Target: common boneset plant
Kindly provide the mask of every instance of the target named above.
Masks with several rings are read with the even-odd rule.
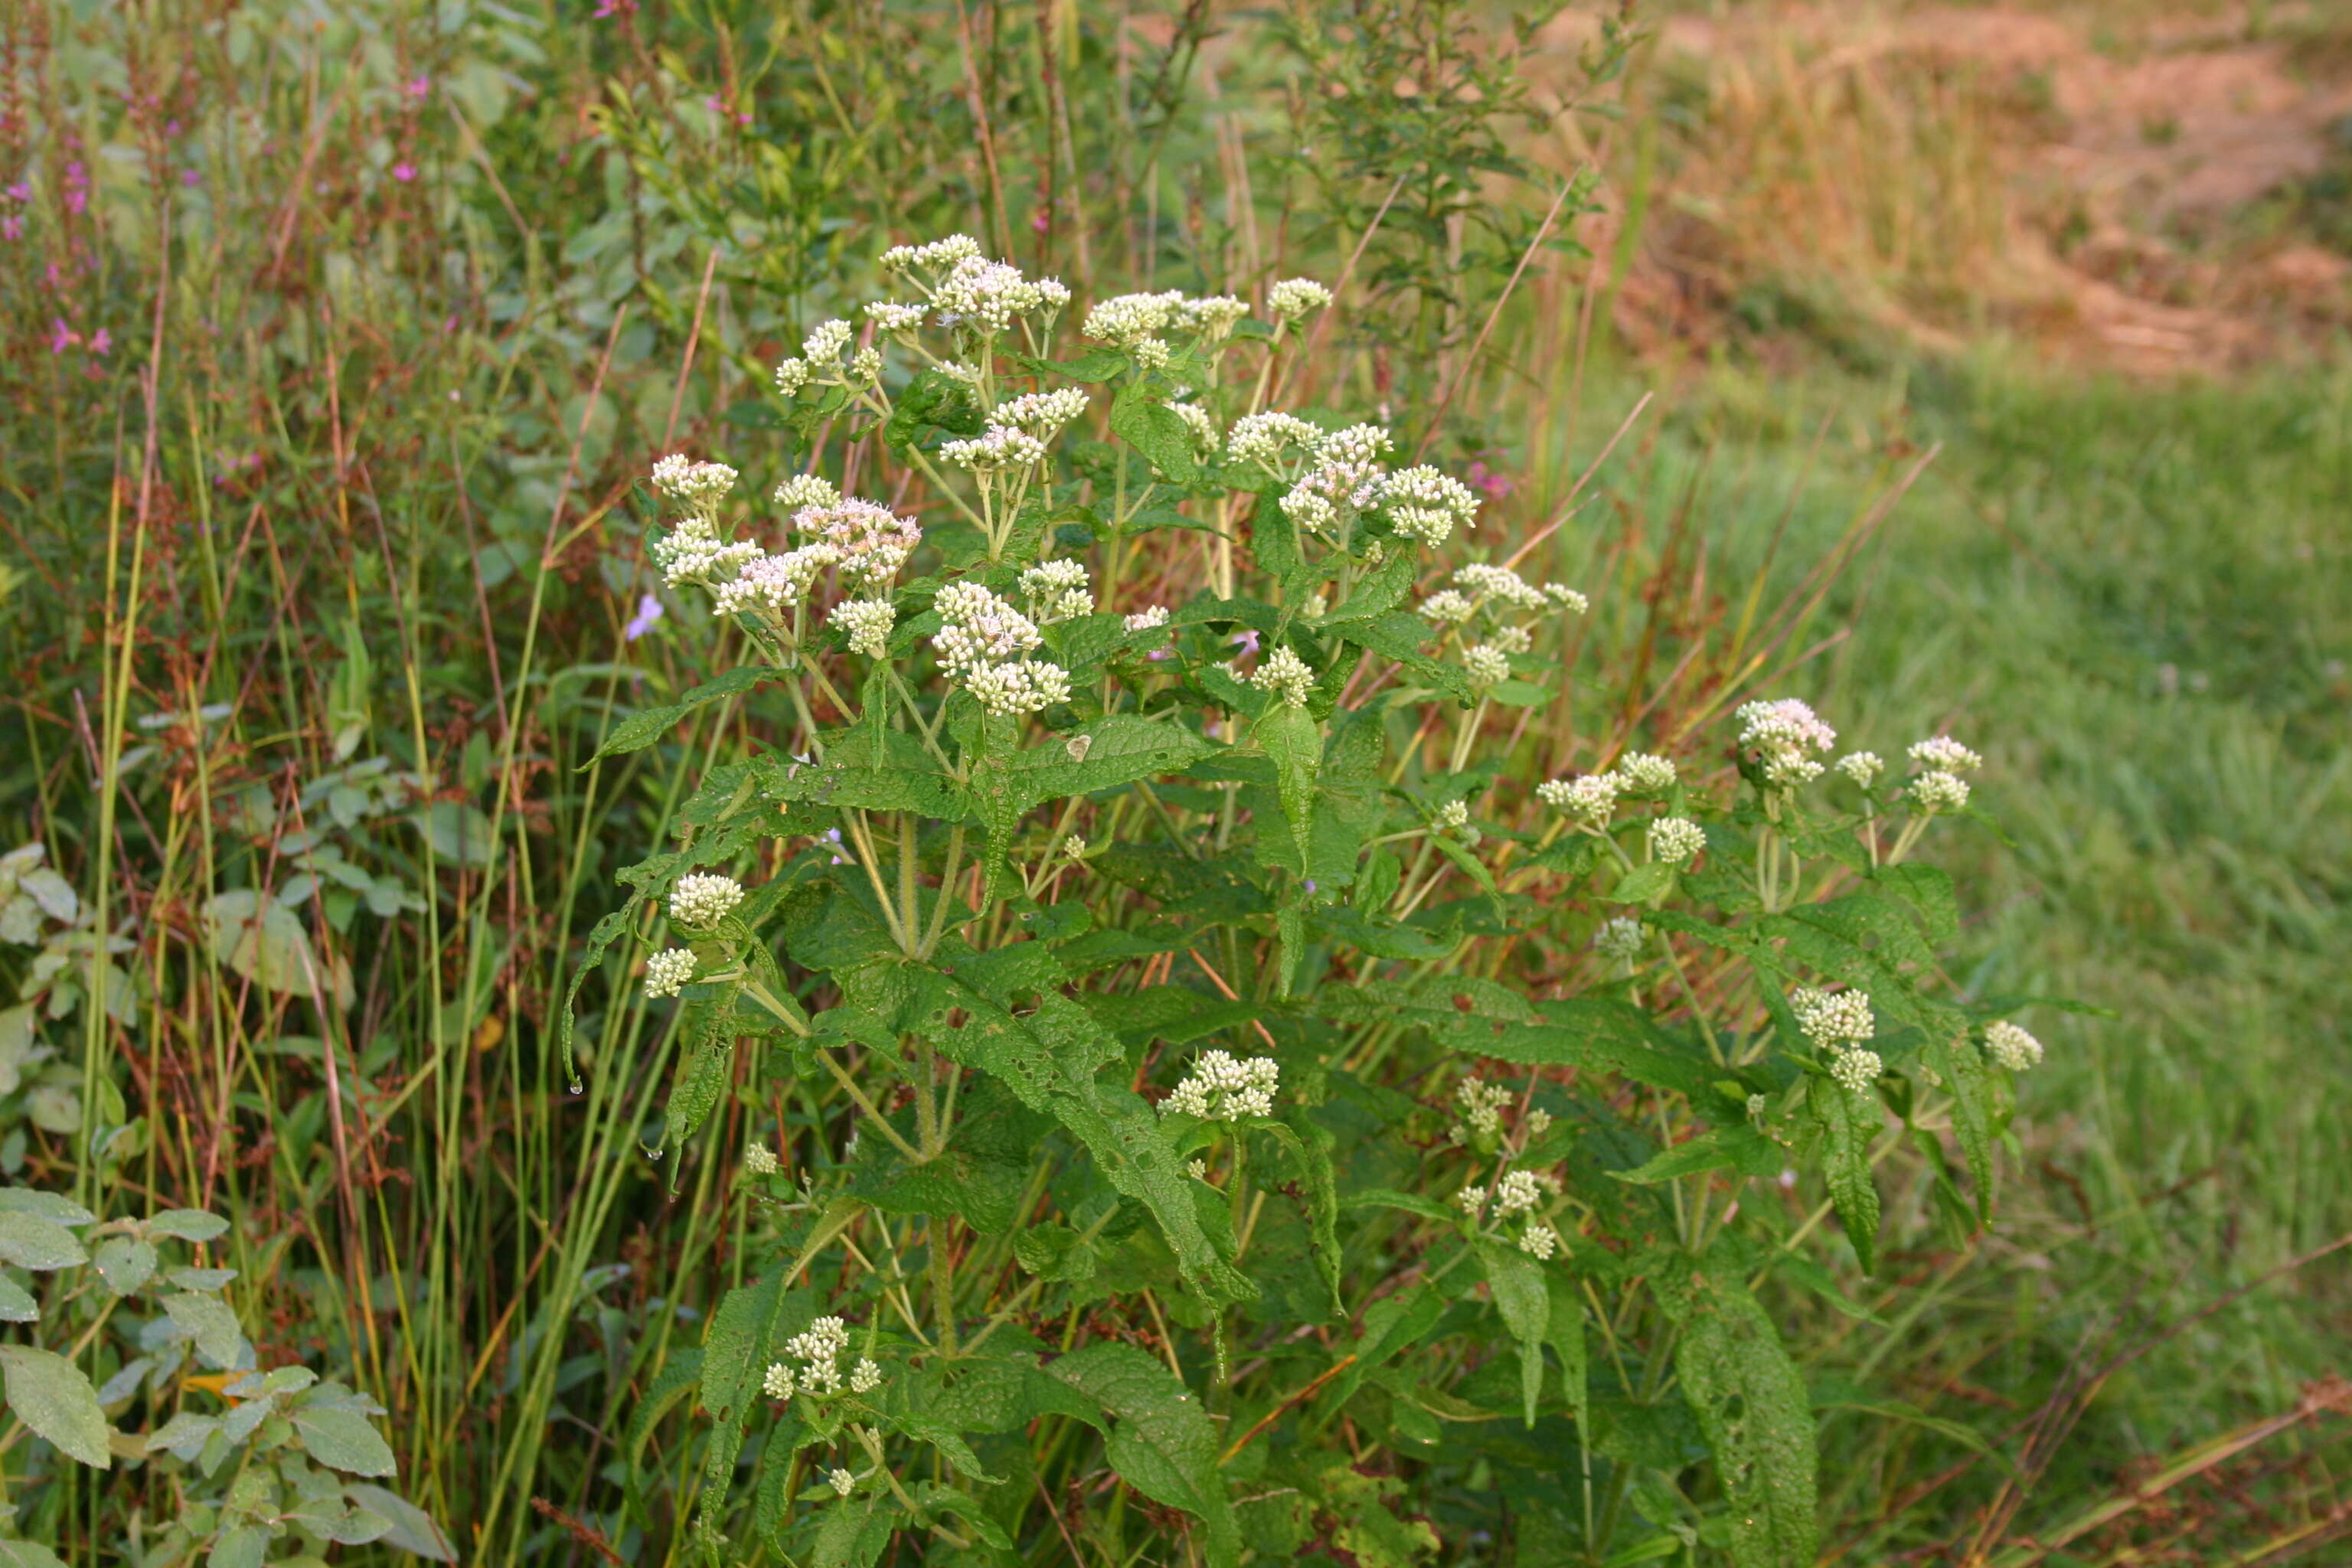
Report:
[[[1965,812],[1976,755],[1946,736],[1915,745],[1906,783],[1794,699],[1741,707],[1730,772],[1644,752],[1527,790],[1491,742],[1496,711],[1557,700],[1577,589],[1440,553],[1482,544],[1476,495],[1431,467],[1393,468],[1388,430],[1268,403],[1330,294],[1307,279],[1275,283],[1261,316],[1237,298],[1129,294],[1087,310],[1076,358],[1050,359],[1070,296],[956,237],[884,255],[902,296],[816,328],[775,381],[812,461],[773,489],[782,528],[744,533],[734,468],[670,455],[652,473],[667,520],[651,550],[671,590],[703,595],[739,668],[619,727],[600,756],[652,745],[701,702],[781,687],[789,743],[714,768],[677,815],[677,845],[633,867],[572,988],[624,942],[645,942],[644,993],[679,1000],[682,1057],[657,1154],[727,1108],[756,1119],[735,1183],[761,1260],[715,1311],[699,1360],[660,1384],[627,1442],[633,1462],[690,1392],[701,1480],[692,1526],[708,1560],[870,1563],[902,1533],[956,1561],[1133,1553],[1164,1537],[1157,1561],[1287,1561],[1320,1542],[1365,1562],[1409,1563],[1507,1513],[1511,1539],[1591,1562],[1668,1539],[1711,1542],[1744,1566],[1811,1563],[1817,1535],[1811,1404],[1759,1293],[1769,1280],[1843,1300],[1812,1253],[1875,1263],[1881,1134],[1897,1121],[1929,1155],[1943,1217],[1964,1232],[1988,1220],[2011,1075],[2042,1051],[2000,1009],[1938,992],[1936,951],[1958,925],[1950,881],[1911,858],[1934,820]],[[1801,1170],[1827,1189],[1810,1214],[1762,1198]]]

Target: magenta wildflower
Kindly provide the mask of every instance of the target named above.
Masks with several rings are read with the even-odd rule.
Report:
[[[404,183],[412,181],[415,178],[417,171],[413,164],[404,160],[393,166],[391,173],[395,180]]]

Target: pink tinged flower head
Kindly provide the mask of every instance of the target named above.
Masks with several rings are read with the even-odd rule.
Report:
[[[12,242],[20,239],[23,234],[23,220],[18,215],[11,214],[0,218],[0,238]]]
[[[62,318],[54,318],[49,342],[49,352],[54,355],[62,353],[69,347],[76,345],[80,342],[79,335],[72,331]]]
[[[100,328],[90,339],[89,344],[89,352],[95,355],[104,355],[110,352],[111,342],[110,332],[108,329]]]
[[[395,180],[404,183],[412,181],[415,178],[417,171],[412,163],[404,161],[394,164],[391,172]]]
[[[404,84],[403,91],[408,97],[415,100],[421,100],[428,96],[431,89],[431,79],[429,76],[421,74]]]

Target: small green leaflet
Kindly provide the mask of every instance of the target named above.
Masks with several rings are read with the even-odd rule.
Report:
[[[1490,1239],[1482,1238],[1475,1245],[1494,1300],[1507,1329],[1518,1344],[1522,1368],[1522,1388],[1525,1425],[1534,1426],[1540,1399],[1543,1367],[1542,1343],[1549,1336],[1550,1299],[1542,1264],[1529,1255]]]

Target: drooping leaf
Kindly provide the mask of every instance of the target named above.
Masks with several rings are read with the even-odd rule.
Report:
[[[1549,1335],[1550,1296],[1542,1264],[1531,1256],[1498,1242],[1482,1238],[1476,1243],[1476,1252],[1496,1304],[1510,1334],[1517,1342],[1522,1366],[1522,1392],[1525,1425],[1534,1426],[1540,1397],[1543,1366],[1542,1346]]]
[[[1160,1362],[1130,1344],[1097,1343],[1048,1363],[1046,1373],[1087,1396],[1112,1418],[1106,1445],[1108,1461],[1122,1479],[1146,1497],[1190,1513],[1202,1521],[1207,1561],[1214,1566],[1238,1563],[1241,1540],[1218,1468],[1218,1432],[1196,1396]]]
[[[1972,1178],[1979,1219],[1990,1222],[1994,1190],[1993,1142],[1997,1134],[1998,1086],[1976,1042],[1965,1034],[1930,1037],[1924,1049],[1927,1061],[1941,1077],[1952,1099],[1951,1123]]]
[[[580,767],[583,770],[608,757],[640,751],[666,738],[677,723],[703,706],[751,691],[768,672],[757,667],[741,667],[727,671],[684,694],[677,701],[642,710],[615,724],[597,751]]]
[[[73,1363],[58,1354],[29,1346],[0,1343],[0,1372],[5,1372],[5,1401],[26,1427],[81,1464],[102,1470],[110,1469],[110,1428],[90,1380]]]
[[[1807,1105],[1819,1144],[1833,1206],[1865,1273],[1874,1272],[1875,1243],[1880,1219],[1880,1202],[1871,1173],[1870,1144],[1879,1126],[1875,1096],[1857,1096],[1829,1078],[1817,1076],[1809,1081]]]
[[[1816,1437],[1808,1390],[1768,1315],[1741,1282],[1738,1267],[1706,1267],[1685,1256],[1660,1272],[1659,1300],[1678,1329],[1675,1363],[1684,1394],[1708,1443],[1727,1500],[1732,1560],[1741,1568],[1810,1568],[1818,1548]]]
[[[1321,729],[1305,709],[1276,701],[1256,722],[1252,732],[1257,744],[1274,763],[1286,833],[1271,834],[1261,829],[1261,853],[1269,862],[1303,876],[1313,826],[1317,781],[1324,754]]]
[[[246,1343],[236,1314],[228,1305],[212,1295],[179,1291],[163,1298],[163,1306],[180,1333],[192,1340],[200,1357],[217,1369],[234,1367]]]

